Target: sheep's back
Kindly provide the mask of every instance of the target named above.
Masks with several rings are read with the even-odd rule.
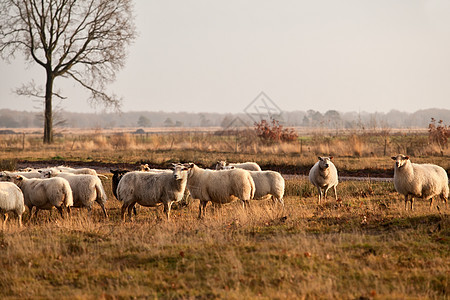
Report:
[[[11,182],[0,182],[0,209],[4,211],[10,211],[14,210],[22,214],[25,209],[24,206],[24,198],[23,194],[17,185]]]

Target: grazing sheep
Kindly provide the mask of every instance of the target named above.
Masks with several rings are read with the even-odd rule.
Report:
[[[34,216],[37,217],[38,211],[41,210],[51,210],[54,205],[57,208],[63,218],[64,218],[63,211],[64,206],[67,210],[68,214],[70,214],[70,208],[73,204],[73,195],[68,181],[63,178],[55,178],[43,179],[33,178],[29,179],[19,175],[13,175],[3,172],[5,173],[0,173],[0,181],[7,181],[15,183],[22,191],[24,196],[24,204],[29,208],[31,217],[32,209],[35,205],[36,209]]]
[[[438,195],[446,204],[449,192],[447,172],[441,167],[433,164],[417,164],[410,161],[409,156],[399,154],[399,155],[391,157],[395,161],[394,172],[394,185],[397,192],[404,195],[405,199],[405,209],[407,209],[408,196],[411,196],[411,210],[413,210],[414,197],[421,198],[425,200],[430,200],[430,209],[432,208],[433,198]]]
[[[273,171],[249,171],[255,185],[255,191],[253,199],[258,200],[266,199],[269,195],[275,203],[277,200],[284,208],[284,203],[283,199],[285,188],[285,181],[281,174],[277,172]]]
[[[23,193],[18,186],[11,182],[0,182],[0,213],[3,214],[4,219],[3,224],[4,228],[8,217],[7,213],[12,211],[15,212],[18,217],[19,226],[22,227],[22,215],[25,210],[24,199]]]
[[[335,166],[332,161],[333,157],[318,157],[319,161],[314,164],[309,173],[309,178],[312,184],[318,189],[319,199],[318,203],[320,204],[322,198],[326,199],[327,191],[331,188],[333,188],[336,200],[338,200],[336,188],[338,183],[338,175],[337,170]]]
[[[142,206],[153,207],[162,203],[164,206],[164,211],[168,221],[170,217],[170,211],[172,203],[182,200],[185,191],[187,179],[187,172],[188,168],[180,164],[173,164],[173,170],[164,172],[142,172],[138,171],[125,173],[119,183],[117,189],[117,195],[119,200],[123,203],[121,211],[123,220],[125,220],[125,215],[127,208],[129,217],[131,220],[131,208],[137,203]]]
[[[260,166],[256,163],[255,162],[235,163],[228,163],[225,161],[218,161],[216,164],[216,170],[218,170],[231,169],[228,167],[233,167],[241,169],[243,169],[251,171],[261,171],[261,170]]]
[[[220,204],[224,203],[228,203],[238,199],[242,200],[243,205],[253,198],[255,193],[255,184],[249,171],[241,169],[221,170],[209,170],[200,168],[191,162],[188,166],[189,166],[187,185],[192,198],[200,200],[198,217],[200,218],[205,215],[205,207],[209,201]]]
[[[94,202],[98,203],[102,209],[105,217],[107,218],[108,216],[105,208],[105,204],[107,200],[107,196],[104,190],[101,180],[97,176],[82,174],[77,175],[75,174],[63,172],[58,172],[56,173],[51,170],[42,172],[42,176],[45,178],[60,177],[66,179],[69,183],[72,190],[73,196],[73,207],[86,207],[90,211]]]

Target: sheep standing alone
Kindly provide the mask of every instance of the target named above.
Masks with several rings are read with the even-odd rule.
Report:
[[[58,172],[56,173],[51,170],[42,172],[42,176],[46,178],[56,177],[60,177],[66,179],[69,183],[72,190],[73,196],[73,207],[85,207],[91,210],[94,202],[97,202],[101,207],[105,217],[108,217],[105,206],[107,200],[107,196],[104,190],[101,180],[97,176],[81,174],[78,175],[70,173],[62,172]]]
[[[63,207],[67,209],[68,214],[70,214],[70,208],[73,204],[73,195],[68,181],[63,178],[57,178],[41,179],[35,178],[29,179],[19,175],[12,175],[4,173],[0,173],[0,181],[7,181],[15,183],[22,191],[24,196],[24,204],[29,208],[31,217],[32,209],[35,205],[36,209],[34,216],[37,217],[38,211],[41,210],[51,210],[55,206],[58,210],[63,218]]]
[[[235,163],[228,163],[225,161],[218,161],[216,164],[216,170],[219,170],[230,169],[230,167],[232,167],[246,170],[253,171],[261,171],[261,170],[260,166],[256,163],[255,162]]]
[[[411,210],[413,210],[414,197],[430,200],[430,209],[432,208],[433,198],[438,195],[446,204],[448,198],[449,190],[447,173],[442,167],[432,164],[417,164],[410,161],[409,157],[401,154],[391,157],[395,161],[394,172],[394,184],[396,191],[405,196],[405,209],[407,209],[408,196],[411,196]]]
[[[200,218],[205,215],[205,210],[206,206],[209,201],[220,204],[224,203],[228,203],[238,199],[242,200],[243,205],[254,197],[255,189],[255,184],[249,171],[241,169],[219,170],[209,170],[200,168],[191,162],[189,165],[188,180],[187,185],[192,198],[200,200],[198,217]]]
[[[117,195],[119,200],[123,203],[121,211],[123,220],[125,220],[125,215],[127,208],[129,217],[131,220],[131,210],[136,202],[142,206],[153,207],[162,203],[164,206],[164,211],[169,221],[170,215],[171,203],[179,201],[183,198],[187,180],[187,168],[180,164],[174,164],[173,171],[157,172],[142,172],[138,171],[125,173],[119,183],[117,189]]]
[[[18,186],[11,182],[0,182],[0,213],[2,213],[4,218],[3,227],[4,227],[8,218],[8,214],[7,213],[12,211],[15,212],[18,217],[19,226],[22,226],[22,215],[25,210],[24,199],[23,193]]]
[[[314,164],[309,173],[309,178],[312,184],[318,189],[319,199],[318,203],[320,204],[322,198],[326,199],[327,191],[331,188],[333,188],[336,200],[338,200],[336,188],[338,184],[338,175],[337,170],[335,166],[332,161],[331,161],[333,157],[318,157],[319,161]]]

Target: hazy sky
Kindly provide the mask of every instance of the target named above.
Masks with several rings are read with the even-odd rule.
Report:
[[[410,112],[425,108],[450,108],[450,1],[446,0],[375,0],[266,1],[262,0],[203,1],[169,0],[159,1],[135,0],[136,24],[139,36],[129,51],[126,67],[118,74],[117,80],[109,89],[123,98],[122,111],[148,110],[153,111],[226,112],[241,112],[262,90],[283,110],[320,110],[386,112],[392,109]],[[35,110],[36,103],[27,98],[14,96],[11,90],[34,78],[35,82],[44,85],[43,68],[29,66],[19,59],[10,64],[0,61],[0,108]],[[87,112],[102,111],[102,107],[92,108],[86,100],[88,95],[75,83],[56,80],[56,86],[68,99],[60,103],[63,108],[70,111]]]

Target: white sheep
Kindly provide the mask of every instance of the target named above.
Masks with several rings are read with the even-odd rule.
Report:
[[[335,166],[332,161],[333,157],[318,157],[319,161],[314,164],[309,173],[309,179],[312,184],[318,189],[319,199],[318,203],[320,204],[322,198],[326,199],[327,191],[331,188],[333,188],[336,200],[338,200],[336,188],[338,184],[338,175],[337,170]]]
[[[73,207],[85,207],[91,210],[94,202],[98,203],[102,209],[105,217],[108,217],[105,206],[107,200],[107,196],[104,190],[101,180],[96,176],[84,174],[75,174],[63,172],[54,172],[54,170],[50,170],[41,172],[44,178],[59,177],[66,179],[69,183],[72,190],[73,196]]]
[[[31,171],[26,171],[12,172],[8,172],[9,174],[14,175],[20,175],[26,178],[41,178],[41,173],[37,170],[29,170]]]
[[[261,170],[260,166],[256,163],[255,162],[235,163],[228,163],[225,161],[218,161],[216,164],[216,170],[219,170],[230,169],[230,166],[231,167],[248,170],[251,171],[261,171]]]
[[[129,217],[131,220],[131,211],[136,203],[148,207],[154,207],[162,203],[168,221],[170,217],[170,210],[173,203],[182,200],[185,191],[187,180],[187,172],[188,168],[180,164],[173,164],[173,170],[168,170],[164,172],[147,172],[135,171],[124,174],[119,183],[117,189],[118,200],[123,203],[121,211],[122,219],[125,220],[125,215],[127,208]]]
[[[237,199],[240,199],[244,205],[251,199],[253,199],[255,192],[255,184],[249,171],[241,169],[221,170],[209,170],[200,168],[191,162],[190,164],[186,165],[189,167],[187,184],[191,197],[200,200],[198,217],[200,218],[205,215],[205,210],[206,206],[209,201],[220,204],[232,202]]]
[[[394,185],[397,192],[404,195],[405,199],[405,209],[407,209],[408,196],[411,196],[411,210],[413,210],[414,197],[421,198],[425,200],[430,200],[430,209],[432,208],[433,198],[439,195],[446,205],[449,192],[447,172],[441,167],[433,164],[417,164],[410,161],[409,156],[399,154],[399,155],[391,157],[395,161],[394,172]]]
[[[77,169],[65,166],[58,166],[53,168],[62,171],[60,172],[64,172],[76,174],[84,174],[97,176],[98,175],[96,171],[96,170],[89,168],[77,168]]]
[[[271,196],[273,201],[277,201],[284,206],[283,198],[285,189],[285,181],[281,174],[277,172],[268,170],[269,171],[249,171],[251,175],[255,185],[255,191],[253,199],[258,200],[266,199],[268,195]]]
[[[3,227],[5,227],[6,222],[8,218],[8,212],[14,212],[18,217],[19,226],[22,227],[22,215],[25,210],[24,199],[23,193],[18,186],[11,182],[0,182],[0,213],[2,213],[4,218]]]
[[[96,170],[91,168],[73,168],[65,166],[59,166],[52,168],[63,172],[75,174],[80,174],[91,175],[101,177],[107,179],[108,179],[108,177],[102,174],[98,174]]]
[[[41,210],[51,210],[54,205],[64,219],[63,210],[65,207],[70,215],[70,208],[73,204],[73,195],[68,181],[63,178],[53,178],[45,179],[33,178],[29,179],[19,175],[13,175],[4,172],[0,174],[0,181],[7,181],[15,183],[22,191],[24,196],[24,204],[29,208],[31,217],[32,209],[35,205],[36,209],[34,216],[37,217],[38,211]]]

